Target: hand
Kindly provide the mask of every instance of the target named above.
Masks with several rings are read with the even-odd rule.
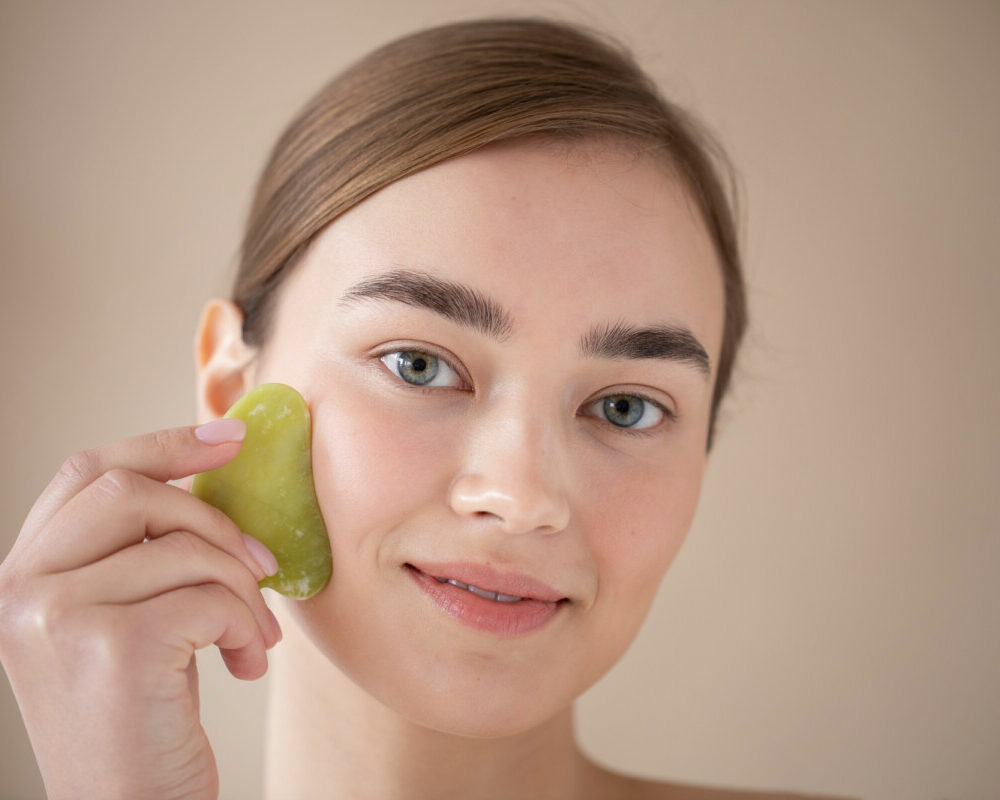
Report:
[[[242,679],[257,679],[267,671],[266,651],[282,637],[278,625],[264,601],[256,581],[277,570],[273,558],[262,544],[243,534],[223,513],[168,482],[221,466],[237,455],[246,428],[241,420],[223,419],[198,428],[176,428],[133,438],[71,456],[33,506],[9,555],[0,566],[0,656],[20,706],[49,798],[215,798],[219,790],[214,757],[200,722],[195,650],[216,643],[231,674]]]

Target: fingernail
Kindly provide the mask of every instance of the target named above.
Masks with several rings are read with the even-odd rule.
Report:
[[[246,436],[246,423],[241,419],[233,417],[217,419],[195,428],[194,433],[197,438],[205,444],[214,445],[231,442],[241,442]]]
[[[243,535],[247,549],[254,560],[261,568],[266,576],[272,576],[277,573],[279,566],[275,557],[265,545],[255,538],[243,532]]]

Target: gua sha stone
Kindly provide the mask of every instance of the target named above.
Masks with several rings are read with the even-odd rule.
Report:
[[[264,543],[276,557],[280,571],[258,582],[261,587],[269,587],[288,597],[302,599],[312,596],[325,586],[331,574],[332,560],[329,538],[318,504],[312,476],[310,415],[305,401],[294,388],[280,383],[268,383],[254,388],[234,404],[224,416],[243,419],[248,429],[239,454],[222,467],[194,476],[191,492],[224,512],[240,529]]]

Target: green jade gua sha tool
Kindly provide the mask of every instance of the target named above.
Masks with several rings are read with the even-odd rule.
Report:
[[[191,490],[194,495],[223,511],[243,531],[264,543],[276,557],[280,571],[258,583],[290,598],[305,599],[319,592],[329,580],[332,568],[330,543],[315,493],[311,457],[311,422],[307,404],[293,387],[270,382],[254,388],[234,404],[224,416],[242,418],[248,427],[239,455],[222,467],[195,475]]]

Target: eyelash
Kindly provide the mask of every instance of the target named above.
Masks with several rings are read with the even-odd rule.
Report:
[[[453,388],[469,392],[472,383],[453,365],[451,356],[446,357],[433,348],[424,345],[418,346],[398,346],[375,353],[373,357],[384,364],[384,359],[388,356],[397,356],[402,353],[411,352],[430,355],[447,365],[452,370],[462,383],[460,387],[421,386],[407,381],[395,373],[385,364],[385,369],[393,376],[404,389],[428,394],[432,394],[444,388]],[[650,427],[638,428],[616,425],[606,418],[584,415],[589,418],[598,420],[615,431],[629,436],[645,438],[655,435],[664,425],[676,420],[676,414],[662,403],[644,394],[635,392],[613,392],[585,402],[582,408],[588,408],[612,396],[619,395],[638,398],[645,404],[649,404],[662,413],[664,419]]]
[[[619,395],[638,398],[645,404],[649,404],[661,412],[663,418],[658,423],[648,427],[642,428],[619,426],[604,418],[596,417],[599,421],[604,423],[616,432],[629,436],[640,438],[647,438],[661,433],[664,426],[676,420],[676,414],[660,402],[642,393],[621,391],[609,393],[584,404],[584,408],[592,406],[614,396]]]
[[[410,352],[432,356],[439,361],[444,363],[458,377],[462,385],[457,387],[425,386],[411,383],[396,374],[385,364],[385,368],[406,389],[419,391],[423,393],[432,393],[443,388],[452,388],[465,391],[471,390],[471,383],[461,370],[455,367],[453,363],[456,359],[449,355],[445,356],[433,348],[426,346],[397,346],[393,348],[375,353],[374,358],[383,363],[386,356],[397,356],[402,353]]]

